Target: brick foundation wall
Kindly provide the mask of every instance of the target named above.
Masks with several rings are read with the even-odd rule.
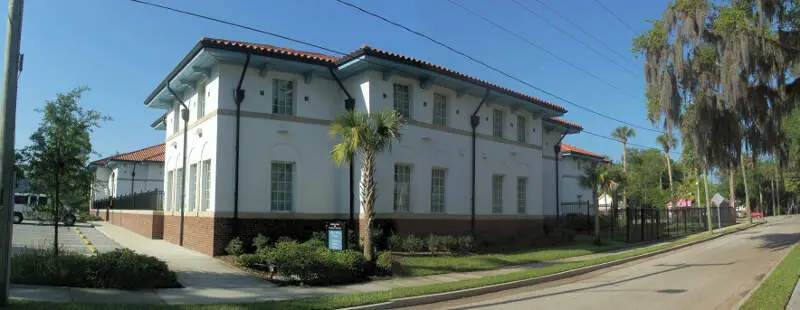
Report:
[[[118,226],[125,228],[145,237],[152,239],[163,239],[164,217],[163,212],[159,211],[127,210],[109,210],[108,215],[109,219],[107,218],[105,209],[97,214],[104,220]]]
[[[183,246],[190,249],[200,252],[207,255],[221,255],[214,252],[216,240],[214,237],[215,219],[211,217],[202,217],[191,215],[184,215],[184,227]],[[180,243],[180,215],[169,214],[164,216],[164,240],[176,244]]]

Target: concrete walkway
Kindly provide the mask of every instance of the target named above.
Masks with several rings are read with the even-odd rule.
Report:
[[[510,273],[542,267],[547,265],[591,259],[621,252],[595,254],[560,260],[482,271],[455,273],[409,278],[399,278],[348,285],[327,287],[312,287],[278,286],[228,265],[216,259],[162,240],[152,240],[141,236],[118,226],[102,222],[94,222],[95,228],[122,246],[143,254],[154,256],[166,262],[172,270],[176,272],[183,288],[130,291],[78,288],[13,285],[11,291],[12,297],[38,301],[61,302],[139,303],[150,304],[192,304],[235,303],[290,299],[317,296],[388,290],[393,288],[452,282]]]
[[[792,295],[790,300],[786,308],[788,310],[800,310],[800,280],[798,280],[798,281]]]

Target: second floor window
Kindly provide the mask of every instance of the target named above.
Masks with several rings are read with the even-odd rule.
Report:
[[[275,79],[273,82],[273,96],[272,113],[280,115],[294,115],[293,105],[294,93],[294,85],[293,81]]]
[[[197,95],[196,115],[196,119],[199,119],[205,115],[205,108],[206,90],[206,86],[205,81],[198,86]]]
[[[437,126],[446,127],[447,125],[447,98],[445,95],[434,93],[433,110],[433,125]]]
[[[180,117],[181,108],[179,104],[176,104],[174,109],[173,110],[173,133],[176,133],[180,131],[181,115]]]
[[[518,115],[517,118],[517,138],[518,142],[525,143],[526,141],[526,136],[527,132],[526,127],[526,119],[524,116]]]
[[[503,138],[503,117],[504,119],[503,111],[494,108],[493,113],[493,136],[499,138]]]
[[[404,118],[410,119],[411,108],[410,103],[410,91],[409,86],[400,84],[394,84],[394,100],[393,107],[396,112]]]

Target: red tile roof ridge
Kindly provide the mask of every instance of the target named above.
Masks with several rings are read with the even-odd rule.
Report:
[[[561,151],[562,153],[566,153],[570,152],[579,154],[591,157],[593,157],[607,161],[606,157],[602,155],[570,145],[565,143],[561,143]]]

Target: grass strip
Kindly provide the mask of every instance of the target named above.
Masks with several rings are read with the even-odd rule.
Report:
[[[739,230],[752,226],[752,224],[741,228],[727,228],[712,234],[702,233],[694,235],[666,244],[638,249],[589,260],[555,265],[518,272],[488,277],[444,283],[394,289],[386,291],[342,295],[313,297],[290,300],[249,303],[204,305],[180,305],[172,306],[150,305],[100,304],[76,303],[57,303],[22,301],[14,300],[7,309],[64,310],[91,309],[115,310],[138,309],[194,309],[217,310],[264,309],[317,310],[335,309],[388,302],[395,298],[412,297],[473,288],[504,283],[536,277],[549,275],[574,269],[618,260],[661,250]]]
[[[740,309],[744,310],[757,309],[784,309],[787,305],[800,275],[800,247],[795,246],[770,275],[745,302]]]

